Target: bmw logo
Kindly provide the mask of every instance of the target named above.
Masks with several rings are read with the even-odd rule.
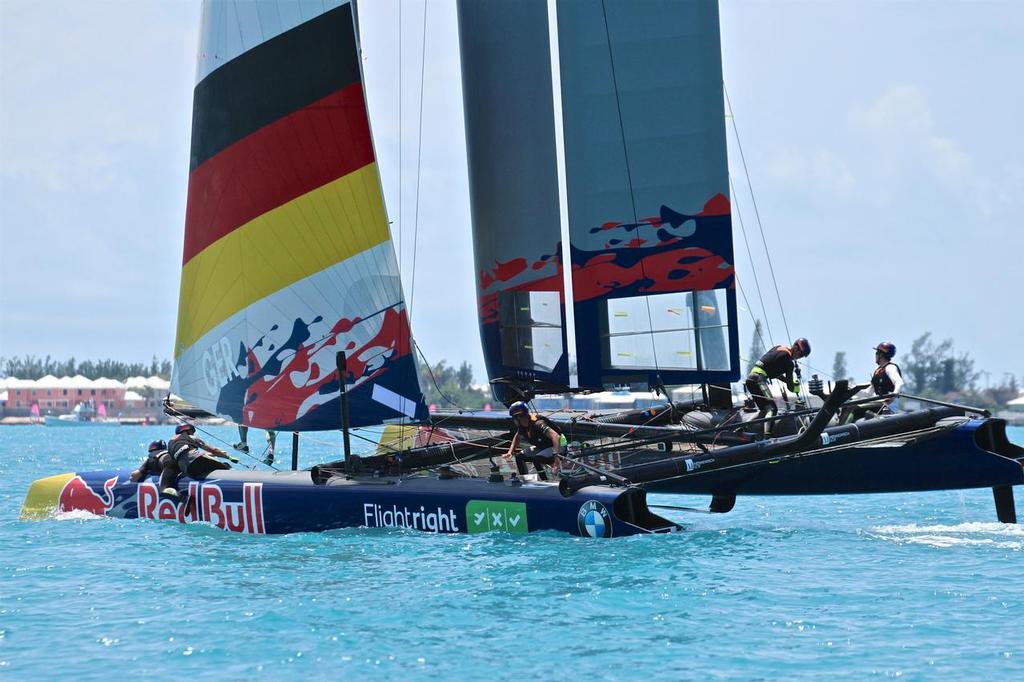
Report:
[[[582,505],[578,514],[578,525],[581,537],[605,538],[612,536],[612,526],[609,512],[601,502],[595,500],[591,500]]]

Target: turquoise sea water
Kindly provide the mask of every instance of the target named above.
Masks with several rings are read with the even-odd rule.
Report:
[[[170,435],[167,427],[81,428],[1,427],[0,437],[0,675],[12,679],[102,679],[128,675],[238,679],[249,676],[314,678],[629,679],[900,677],[907,679],[1024,679],[1024,527],[997,524],[990,490],[840,497],[740,498],[734,511],[724,515],[666,513],[687,527],[686,533],[598,541],[558,534],[438,536],[415,532],[359,529],[277,537],[244,537],[205,527],[70,515],[54,521],[18,522],[22,500],[32,479],[55,473],[136,464],[149,440]],[[333,458],[333,446],[302,442],[302,465]],[[652,503],[705,505],[706,499],[659,494]],[[1015,428],[1010,439],[1024,444],[1024,428]],[[1024,512],[1024,492],[1017,490],[1018,512]],[[234,430],[216,430],[227,440]]]

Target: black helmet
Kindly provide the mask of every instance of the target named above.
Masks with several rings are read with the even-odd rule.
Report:
[[[890,360],[896,355],[896,346],[890,342],[881,342],[873,349],[881,353],[888,359]]]
[[[800,337],[802,338],[798,338],[793,342],[792,347],[796,349],[799,349],[803,357],[808,357],[811,353],[811,347],[809,342],[806,338]]]
[[[190,433],[194,433],[196,429],[193,424],[187,423],[183,423],[175,428],[175,434]]]
[[[165,441],[161,440],[157,440],[151,442],[148,447],[148,452],[153,452],[167,449],[167,445]]]
[[[521,401],[518,401],[511,404],[509,408],[509,415],[514,416],[517,414],[529,414],[529,409],[525,402]]]

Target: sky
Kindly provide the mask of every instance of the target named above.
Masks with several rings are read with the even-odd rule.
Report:
[[[814,345],[810,365],[829,373],[835,351],[845,351],[852,376],[865,379],[873,366],[873,346],[886,339],[903,351],[923,332],[950,339],[986,373],[978,383],[999,383],[1009,371],[1024,379],[1024,233],[1020,230],[1024,207],[1024,91],[1018,83],[1024,68],[1024,2],[765,2],[721,1],[723,69],[733,113],[728,132],[738,279],[752,305],[740,311],[740,351],[746,356],[755,317],[767,321],[774,343],[805,335]],[[25,355],[146,361],[172,355],[182,248],[200,3],[185,0],[116,2],[0,0],[0,356]],[[417,340],[429,361],[471,362],[478,381],[485,380],[476,315],[455,2],[428,0],[377,0],[359,5],[367,96],[379,165]],[[756,201],[783,307],[778,304],[751,197]],[[747,253],[739,220],[752,247]],[[731,124],[737,127],[745,166]]]

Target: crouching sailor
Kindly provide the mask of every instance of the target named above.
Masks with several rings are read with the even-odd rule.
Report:
[[[755,364],[745,382],[745,386],[759,410],[756,419],[776,416],[777,406],[771,394],[768,382],[774,379],[782,380],[792,393],[800,394],[800,374],[795,361],[809,356],[811,351],[809,341],[805,338],[798,338],[789,346],[780,345],[766,352]],[[771,430],[771,422],[767,422],[764,429],[766,436]]]
[[[167,452],[167,443],[162,440],[154,440],[150,445],[147,456],[129,477],[136,483],[145,479],[146,476],[161,476],[161,487],[163,487],[163,473],[167,468],[176,469],[170,455]],[[174,484],[173,478],[169,483]]]
[[[191,424],[185,423],[178,426],[175,431],[175,435],[168,444],[168,452],[177,470],[177,474],[184,475],[194,478],[202,478],[217,470],[230,469],[229,465],[214,458],[224,458],[236,464],[240,461],[235,457],[216,447],[209,445],[195,436],[195,427]],[[165,486],[162,476],[161,483],[161,492],[168,495],[177,496],[178,492],[174,484]]]
[[[509,449],[503,458],[510,459],[514,454],[518,472],[521,476],[527,474],[526,462],[533,463],[540,480],[549,480],[543,465],[550,465],[554,471],[558,471],[558,459],[561,454],[564,438],[549,420],[541,416],[531,414],[526,404],[520,401],[512,404],[509,409],[509,413],[512,417],[516,428]],[[523,440],[533,446],[532,450],[526,453],[517,452],[517,448]]]
[[[881,414],[889,414],[894,410],[898,401],[898,396],[902,391],[905,383],[899,368],[892,360],[896,352],[895,344],[888,342],[883,342],[874,347],[876,367],[872,375],[870,388],[866,390],[869,396],[886,397],[877,402],[867,403],[849,409],[841,418],[841,423],[849,423],[865,417],[871,417]]]

